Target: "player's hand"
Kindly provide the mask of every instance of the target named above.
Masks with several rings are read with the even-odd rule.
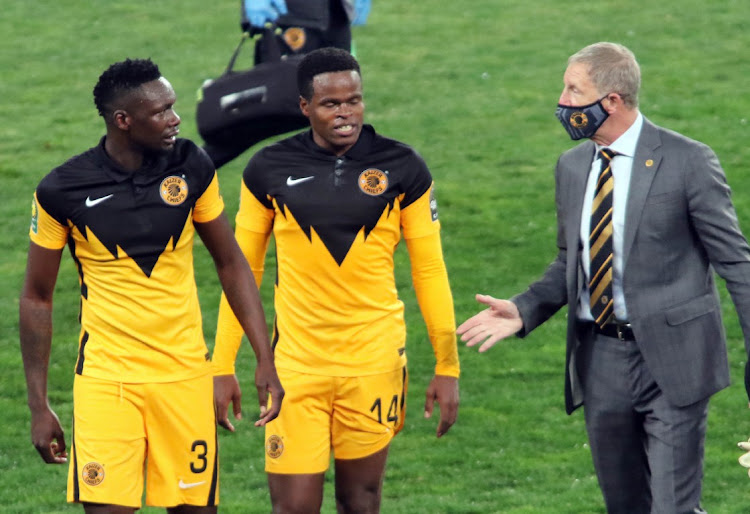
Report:
[[[243,0],[243,4],[246,16],[251,26],[257,28],[263,28],[267,22],[275,22],[280,15],[285,15],[288,11],[285,0]]]
[[[285,393],[276,372],[275,366],[272,360],[260,360],[256,368],[255,377],[260,413],[259,419],[255,422],[255,426],[263,426],[274,419],[278,416],[281,408],[283,398]],[[270,407],[268,404],[269,393],[271,398]]]
[[[743,467],[748,468],[748,474],[750,477],[750,440],[744,442],[739,442],[738,445],[739,448],[746,452],[741,456],[739,457],[738,461]]]
[[[67,456],[66,445],[63,431],[57,416],[49,407],[36,412],[32,411],[31,422],[31,435],[32,443],[42,458],[46,463],[59,464],[67,462]]]
[[[440,415],[440,421],[437,428],[436,434],[438,438],[442,437],[451,427],[455,422],[457,418],[459,402],[459,396],[458,379],[454,377],[439,375],[435,375],[427,389],[424,413],[424,417],[427,419],[431,418],[435,403],[439,403]]]
[[[457,332],[466,345],[471,347],[480,343],[479,352],[484,352],[488,350],[498,341],[514,334],[523,328],[523,322],[515,304],[507,300],[496,299],[488,295],[479,294],[475,296],[477,301],[488,306],[488,308],[468,319],[458,327]]]
[[[242,416],[241,409],[241,389],[235,374],[230,375],[217,375],[213,377],[214,387],[214,401],[217,423],[224,428],[232,432],[236,431],[228,416],[228,409],[230,402],[233,407],[233,415],[236,420],[241,420]]]
[[[352,21],[352,25],[356,26],[365,25],[366,22],[371,9],[371,0],[355,0],[354,5],[355,16]]]

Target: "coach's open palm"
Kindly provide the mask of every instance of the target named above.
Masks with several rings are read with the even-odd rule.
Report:
[[[488,308],[468,319],[458,327],[457,332],[466,345],[471,347],[480,343],[479,352],[484,352],[488,350],[498,341],[516,333],[523,328],[523,323],[516,305],[508,300],[497,299],[487,295],[477,294],[475,299],[479,302],[488,306]]]

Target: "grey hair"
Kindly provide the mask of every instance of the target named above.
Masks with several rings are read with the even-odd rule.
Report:
[[[612,93],[618,93],[622,98],[625,105],[631,109],[638,107],[638,96],[641,79],[639,65],[632,51],[620,44],[608,42],[599,42],[586,47],[571,56],[568,60],[568,65],[579,63],[587,66],[590,79],[601,95]]]

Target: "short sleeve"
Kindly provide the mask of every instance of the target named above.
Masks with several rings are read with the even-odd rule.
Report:
[[[48,213],[42,206],[38,200],[36,191],[32,200],[31,219],[29,234],[31,241],[38,245],[48,249],[56,250],[61,249],[66,245],[69,231],[68,227],[63,225]]]
[[[193,220],[199,223],[203,223],[211,221],[217,218],[224,211],[224,203],[220,193],[217,173],[214,172],[213,177],[209,185],[196,202],[193,214]]]

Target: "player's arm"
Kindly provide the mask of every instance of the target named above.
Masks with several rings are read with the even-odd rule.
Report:
[[[453,301],[443,257],[439,233],[406,240],[410,258],[414,288],[436,359],[435,375],[426,391],[425,418],[431,417],[435,401],[440,405],[441,418],[437,430],[438,438],[446,433],[456,421],[459,403],[458,380],[460,369],[457,350]]]
[[[220,216],[208,222],[195,224],[197,231],[213,258],[224,293],[230,307],[248,338],[256,356],[257,365],[255,377],[261,414],[255,426],[261,426],[278,416],[284,392],[276,373],[273,356],[268,337],[265,317],[257,287],[247,261],[235,239],[226,216],[223,212]],[[268,394],[271,394],[271,405],[268,409]]]
[[[212,359],[215,375],[234,375],[236,356],[242,341],[243,329],[228,302],[225,293],[222,293],[218,317],[216,342]],[[235,238],[245,258],[249,265],[258,289],[260,288],[264,271],[265,257],[270,238],[270,233],[260,233],[251,231],[238,226],[235,232]]]
[[[215,402],[219,424],[230,431],[234,431],[234,427],[229,420],[228,411],[231,403],[235,419],[241,419],[241,389],[235,373],[235,363],[237,354],[241,344],[244,332],[227,299],[226,294],[222,293],[220,304],[212,362],[214,369]],[[270,237],[269,233],[263,234],[250,231],[238,226],[235,233],[235,238],[251,269],[258,288],[261,284],[264,268],[265,256]]]
[[[431,187],[405,208],[402,212],[402,225],[411,263],[412,279],[420,309],[426,324],[428,333],[436,359],[435,376],[427,389],[425,407],[425,417],[430,418],[436,400],[440,404],[441,419],[437,429],[437,437],[444,435],[456,421],[459,401],[458,386],[458,377],[460,372],[455,331],[455,318],[452,295],[442,251],[436,206]]]
[[[31,441],[46,463],[63,463],[67,461],[67,454],[64,434],[58,418],[48,403],[47,390],[48,373],[52,336],[52,311],[53,295],[63,249],[48,249],[31,242],[29,247],[26,273],[19,303],[19,321],[20,343],[27,388],[28,405],[31,412]]]

